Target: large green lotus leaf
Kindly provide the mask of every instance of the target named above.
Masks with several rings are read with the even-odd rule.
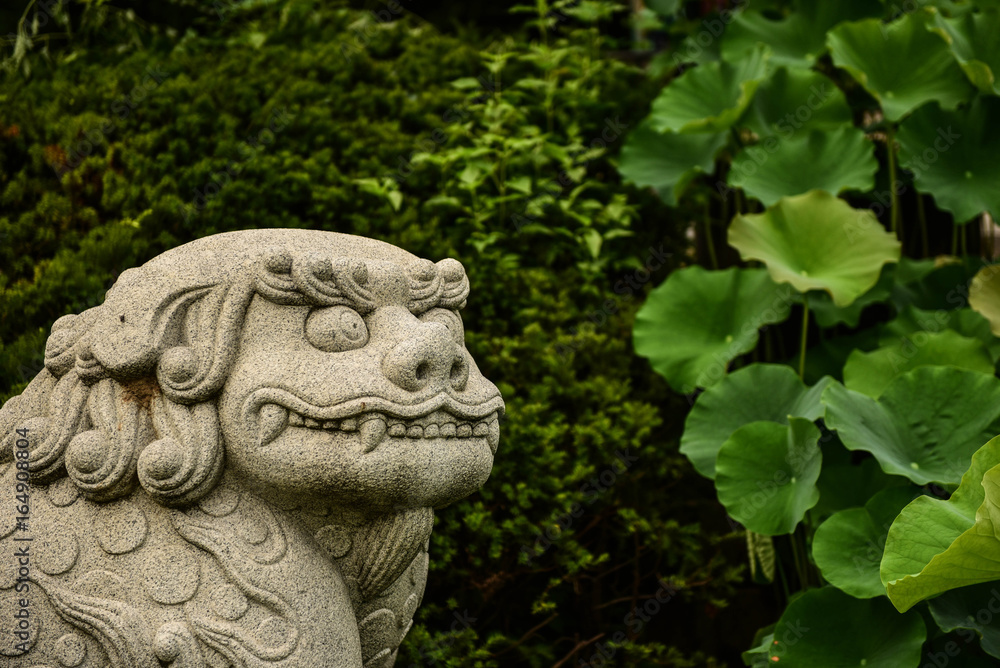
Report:
[[[647,122],[642,122],[626,139],[620,158],[619,171],[626,180],[640,187],[653,187],[665,203],[675,207],[684,190],[699,173],[708,174],[714,172],[715,156],[728,140],[727,133],[680,134],[671,132],[661,133],[653,130]]]
[[[803,130],[831,130],[852,125],[852,113],[844,94],[829,78],[815,71],[793,68],[779,67],[759,86],[752,102],[739,122],[765,140],[765,149],[779,139],[786,139]],[[766,143],[766,137],[775,137],[771,144]]]
[[[890,529],[881,566],[881,578],[887,589],[888,596],[898,610],[905,611],[920,601],[953,589],[1000,579],[1000,541],[998,537],[1000,510],[1000,436],[986,443],[975,455],[957,490],[945,501],[923,497],[916,499],[903,509]]]
[[[913,340],[915,344],[921,345],[925,335],[948,330],[954,331],[965,337],[979,340],[986,348],[994,363],[1000,358],[1000,339],[992,333],[990,322],[981,314],[969,308],[950,310],[926,310],[910,305],[901,309],[896,318],[882,326],[879,331],[879,345],[891,345],[904,337]]]
[[[1000,265],[990,265],[982,268],[973,279],[971,283],[968,297],[970,306],[973,310],[982,315],[990,324],[992,333],[996,336],[1000,336]]]
[[[880,580],[879,569],[887,534],[892,523],[903,507],[921,493],[913,487],[894,487],[878,493],[862,507],[843,510],[831,516],[816,529],[811,550],[816,564],[824,578],[831,584],[857,598],[869,598],[885,595],[885,587]]]
[[[791,368],[782,364],[752,364],[729,375],[700,395],[688,415],[679,450],[688,457],[698,472],[708,478],[715,478],[715,461],[720,447],[738,428],[755,421],[770,421],[786,425],[789,416],[805,418],[812,421],[823,416],[823,407],[819,399],[831,379],[825,378],[811,388],[807,388]]]
[[[881,105],[886,118],[896,123],[908,113],[932,99],[951,109],[969,97],[972,87],[942,36],[925,29],[930,16],[926,11],[909,13],[889,24],[873,19],[841,24],[829,32],[827,39],[835,65],[847,70]]]
[[[924,310],[947,311],[967,307],[966,288],[983,263],[977,258],[968,258],[964,259],[948,256],[940,256],[934,259],[922,260],[913,260],[904,256],[897,265],[892,301],[899,310],[911,305]]]
[[[957,484],[969,464],[973,453],[986,441],[1000,431],[1000,378],[947,366],[922,366],[907,372],[894,379],[877,400],[836,383],[831,384],[821,398],[826,407],[825,421],[827,426],[835,430],[847,449],[871,451],[886,473],[903,476],[920,486],[928,483]]]
[[[824,464],[817,486],[820,492],[820,500],[809,514],[813,523],[823,520],[839,511],[862,506],[878,493],[885,489],[902,486],[910,487],[909,481],[898,476],[891,476],[885,473],[874,458],[868,457],[857,463],[831,463],[836,459],[837,451],[827,444],[823,444]],[[845,451],[838,441],[835,446],[849,456],[851,452]]]
[[[984,502],[985,490],[981,482],[987,471],[1000,464],[1000,436],[990,440],[973,455],[969,468],[963,475],[958,487],[946,501],[927,497],[917,498],[902,510],[890,529],[880,569],[883,584],[920,573],[935,556],[943,552],[963,533],[974,525],[977,510]]]
[[[987,582],[948,591],[930,600],[929,609],[936,623],[946,633],[960,629],[969,629],[979,636],[982,649],[993,657],[1000,658],[1000,599],[1000,582]],[[967,643],[970,639],[959,634]]]
[[[956,222],[965,224],[987,210],[995,217],[1000,217],[1000,164],[996,157],[1000,152],[1000,125],[995,121],[1000,115],[1000,97],[979,97],[966,108],[955,111],[942,110],[938,105],[928,105],[916,111],[903,123],[897,136],[900,148],[900,165],[912,172],[917,189],[932,194],[938,207],[952,213]]]
[[[835,2],[827,1],[805,0],[783,20],[772,20],[756,10],[748,10],[738,13],[722,37],[721,52],[724,59],[735,62],[749,49],[761,44],[767,44],[772,51],[772,62],[776,64],[809,69],[826,50],[825,36],[828,30],[840,22],[878,16],[883,12],[879,4],[870,0],[839,0]]]
[[[662,90],[653,103],[649,118],[652,128],[658,131],[691,132],[718,132],[728,130],[744,112],[751,100],[758,85],[766,73],[768,52],[766,47],[759,47],[747,53],[736,63],[720,62],[703,64],[686,71]]]
[[[724,378],[729,363],[738,356],[753,350],[757,343],[759,327],[785,321],[795,297],[790,290],[772,282],[765,270],[732,268],[720,271],[708,271],[696,265],[674,271],[662,284],[652,291],[636,317],[633,336],[636,353],[649,359],[652,366],[677,391],[689,393],[700,387],[709,387]]]
[[[869,306],[887,301],[891,297],[893,284],[893,277],[895,265],[884,265],[876,285],[859,297],[847,307],[837,307],[828,293],[820,291],[810,291],[806,296],[810,310],[814,316],[818,325],[823,328],[829,328],[841,323],[853,328],[858,326],[862,312]]]
[[[997,77],[1000,73],[1000,40],[996,39],[1000,31],[1000,12],[994,10],[975,13],[970,13],[961,17],[950,19],[936,14],[934,26],[945,37],[961,66],[972,83],[983,92],[1000,94],[1000,82]]]
[[[915,667],[921,665],[921,650],[926,637],[926,626],[917,612],[899,615],[884,598],[857,599],[831,586],[820,588],[809,590],[789,604],[775,628],[768,664],[785,668],[888,668]]]
[[[874,175],[879,170],[872,144],[861,130],[851,127],[844,127],[829,131],[813,130],[799,133],[781,141],[767,142],[745,148],[734,157],[728,177],[729,184],[742,189],[768,206],[772,206],[783,197],[807,192],[816,188],[836,195],[845,190],[871,190],[874,186]]]
[[[743,260],[758,260],[764,262],[773,279],[780,283],[790,283],[797,291],[824,290],[828,292],[837,306],[847,306],[875,285],[884,264],[897,261],[900,256],[900,242],[880,225],[871,210],[858,210],[827,192],[815,190],[802,195],[784,198],[761,214],[737,215],[729,229],[728,242],[738,250]]]
[[[819,494],[816,485],[823,457],[817,443],[821,432],[809,419],[790,417],[787,426],[769,421],[753,422],[738,429],[722,445],[717,456],[715,484],[719,500],[733,518],[755,533],[774,536],[791,533],[810,508],[818,502]]]
[[[936,333],[918,333],[911,338],[907,337],[871,352],[854,351],[849,357],[843,370],[844,384],[847,388],[877,398],[895,378],[914,368],[931,365],[951,366],[993,376],[995,371],[993,358],[980,340],[963,336],[954,331],[946,330]]]

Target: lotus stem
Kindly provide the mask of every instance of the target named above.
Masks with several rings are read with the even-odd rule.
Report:
[[[886,143],[887,149],[890,184],[891,206],[891,231],[901,235],[899,220],[899,199],[897,191],[897,175],[894,130],[890,123],[885,131],[887,136]]]
[[[711,201],[709,198],[706,202],[704,221],[704,231],[706,239],[706,243],[712,268],[717,271],[719,267],[713,240],[711,222]],[[725,209],[725,200],[723,200],[723,209]]]
[[[927,227],[925,208],[922,194],[917,191],[916,196],[918,217],[920,227],[923,253],[923,257],[929,257],[929,245]]]
[[[804,375],[806,355],[806,351],[808,328],[809,308],[807,298],[803,294],[803,314],[800,344],[800,352],[799,367],[798,371],[800,379],[804,381]]]

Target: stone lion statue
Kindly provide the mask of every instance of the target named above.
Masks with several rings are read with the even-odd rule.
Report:
[[[455,259],[432,263],[383,242],[330,232],[284,229],[231,232],[188,243],[120,276],[101,306],[57,320],[46,345],[45,368],[22,393],[0,408],[0,664],[13,668],[227,668],[391,667],[424,591],[434,510],[476,491],[490,476],[504,405],[497,387],[482,376],[465,347],[461,310],[470,291],[465,271]]]

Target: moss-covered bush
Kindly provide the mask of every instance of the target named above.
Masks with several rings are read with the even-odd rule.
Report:
[[[486,375],[499,383],[509,407],[496,467],[483,492],[439,513],[427,596],[397,664],[470,666],[553,665],[715,665],[726,647],[742,647],[748,638],[722,639],[711,630],[711,616],[724,607],[738,573],[722,556],[725,525],[703,528],[702,520],[723,517],[677,452],[677,431],[687,405],[663,406],[664,386],[631,354],[630,323],[644,289],[665,276],[684,239],[653,197],[621,184],[611,162],[622,140],[607,124],[631,125],[644,115],[655,92],[637,70],[604,57],[598,32],[564,21],[530,43],[527,36],[487,46],[461,42],[401,13],[391,21],[342,7],[294,0],[232,11],[225,22],[203,22],[182,35],[159,31],[138,48],[120,49],[113,39],[33,61],[31,78],[9,73],[3,81],[0,145],[0,397],[16,393],[39,368],[47,328],[56,317],[99,303],[118,273],[190,239],[229,230],[256,227],[312,227],[381,238],[428,258],[457,257],[467,265],[474,291],[467,312],[468,345]]]

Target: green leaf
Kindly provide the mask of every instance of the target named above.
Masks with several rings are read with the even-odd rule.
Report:
[[[810,291],[806,296],[811,311],[820,327],[829,328],[841,323],[853,328],[858,326],[862,312],[869,306],[887,301],[891,296],[891,290],[893,283],[893,276],[896,265],[885,265],[875,286],[856,299],[851,305],[842,308],[835,305],[828,293],[819,291]]]
[[[911,305],[902,308],[897,317],[880,328],[880,345],[891,345],[902,337],[912,338],[916,342],[921,342],[927,334],[950,330],[954,331],[965,337],[979,340],[986,348],[995,363],[1000,357],[1000,340],[992,333],[990,322],[980,314],[968,308],[953,310],[924,310]]]
[[[985,652],[994,657],[1000,658],[1000,603],[1000,582],[987,582],[980,584],[962,587],[944,593],[929,601],[929,609],[935,622],[946,633],[960,629],[971,629],[980,639],[980,645]],[[962,634],[958,635],[967,642],[972,638]]]
[[[662,284],[652,291],[636,317],[633,336],[636,353],[649,359],[653,369],[663,376],[674,389],[683,393],[693,392],[697,387],[709,387],[724,378],[730,361],[756,347],[759,327],[784,321],[788,317],[794,297],[791,290],[775,285],[764,270],[732,268],[720,271],[708,271],[696,265],[674,271]]]
[[[930,32],[925,26],[930,14],[922,11],[906,14],[898,20],[885,25],[879,19],[869,19],[840,25],[829,32],[827,39],[835,65],[847,70],[881,105],[887,120],[896,122],[921,105],[934,100],[949,108],[953,108],[969,97],[972,88],[941,35]]]
[[[1000,163],[995,159],[1000,152],[1000,127],[994,120],[1000,116],[1000,97],[979,97],[967,107],[956,111],[944,111],[937,105],[928,105],[918,110],[902,123],[898,136],[901,166],[913,173],[914,182],[918,190],[932,194],[938,207],[951,212],[958,223],[970,222],[986,210],[996,217],[1000,217]]]
[[[831,384],[821,397],[826,409],[825,421],[828,427],[835,430],[847,449],[872,452],[886,473],[903,476],[920,486],[928,483],[951,484],[958,483],[974,452],[1000,429],[1000,379],[971,371],[944,366],[922,366],[903,374],[892,381],[878,399],[850,390],[839,384]]]
[[[820,491],[820,501],[810,512],[810,517],[813,521],[825,519],[838,511],[865,505],[876,494],[888,488],[910,485],[908,481],[898,476],[890,476],[884,473],[875,458],[869,457],[856,464],[847,463],[839,464],[833,463],[838,452],[824,443],[824,464],[817,486]],[[832,444],[837,448],[844,449],[841,443]],[[843,450],[850,457],[850,452]]]
[[[803,68],[810,68],[826,50],[825,40],[827,31],[840,22],[881,15],[881,7],[870,0],[839,0],[835,2],[819,2],[809,0],[803,2],[783,20],[777,21],[769,19],[757,10],[740,11],[726,31],[721,44],[721,52],[724,59],[735,62],[749,49],[759,44],[767,44],[773,53],[771,60],[774,64]]]
[[[828,193],[816,190],[802,195],[784,198],[761,214],[737,215],[729,229],[729,243],[738,250],[744,260],[759,260],[765,263],[773,279],[780,283],[789,283],[800,292],[816,289],[828,291],[837,306],[847,306],[875,285],[884,264],[897,261],[900,256],[900,243],[893,235],[885,231],[870,210],[855,210],[845,202]]]
[[[829,583],[856,598],[869,598],[885,595],[885,587],[880,579],[879,568],[887,535],[893,521],[902,509],[920,493],[912,487],[896,487],[881,491],[866,503],[864,507],[847,509],[834,514],[819,526],[815,533],[812,546],[813,558],[822,575]]]
[[[983,343],[977,339],[965,337],[951,330],[935,333],[925,333],[921,336],[907,337],[869,353],[854,351],[849,357],[843,371],[845,386],[849,389],[877,398],[895,378],[914,368],[931,365],[955,367],[993,376],[995,371],[993,360]]]
[[[762,138],[776,135],[783,139],[790,137],[800,130],[831,130],[852,125],[852,113],[844,94],[828,77],[810,70],[780,67],[767,79],[759,85],[753,101],[739,122]]]
[[[861,600],[852,597],[833,587],[809,590],[789,604],[775,628],[768,664],[788,668],[896,668],[920,665],[922,646],[926,638],[926,626],[918,613],[898,615],[884,598]]]
[[[823,416],[823,407],[820,401],[821,394],[832,379],[826,378],[808,389],[789,366],[757,363],[736,371],[702,393],[697,399],[686,420],[679,450],[687,456],[699,473],[708,478],[715,478],[715,461],[720,447],[737,429],[752,422],[764,420],[786,425],[789,416],[800,417],[813,421]]]
[[[758,85],[765,75],[768,51],[766,47],[759,47],[748,53],[735,64],[724,62],[709,63],[689,69],[667,86],[654,101],[648,119],[652,128],[658,131],[691,132],[719,132],[728,130],[744,112],[751,100]]]
[[[971,283],[968,297],[970,307],[984,317],[990,324],[992,333],[996,336],[1000,336],[1000,265],[990,265],[984,267],[976,274]]]
[[[830,131],[813,130],[799,133],[781,141],[771,137],[760,144],[743,149],[734,158],[728,178],[729,185],[742,188],[749,194],[770,207],[783,197],[818,189],[835,195],[849,189],[866,191],[874,188],[874,176],[878,169],[878,163],[874,156],[873,145],[861,130],[851,127],[844,127]]]
[[[953,19],[945,18],[939,14],[935,16],[935,27],[946,39],[961,66],[972,83],[980,90],[987,93],[1000,94],[1000,82],[997,77],[1000,73],[1000,40],[996,39],[1000,31],[1000,12],[994,10],[972,13]]]
[[[1000,579],[1000,542],[994,525],[1000,508],[997,504],[1000,485],[1000,437],[995,437],[977,451],[957,490],[947,501],[923,497],[916,499],[903,509],[890,529],[881,566],[881,580],[886,584],[888,596],[898,610],[905,611],[920,601],[951,589]]]
[[[654,187],[664,202],[674,207],[684,190],[699,173],[711,174],[715,167],[715,156],[728,140],[727,133],[709,134],[692,134],[662,133],[654,131],[646,121],[629,134],[622,149],[619,170],[625,180],[641,187]]]
[[[791,417],[786,425],[765,421],[753,422],[738,429],[720,448],[716,464],[716,488],[719,500],[730,515],[750,530],[765,535],[779,535],[791,533],[807,512],[820,498],[815,484],[820,472],[822,457],[817,442],[820,435],[819,429],[808,419]]]

